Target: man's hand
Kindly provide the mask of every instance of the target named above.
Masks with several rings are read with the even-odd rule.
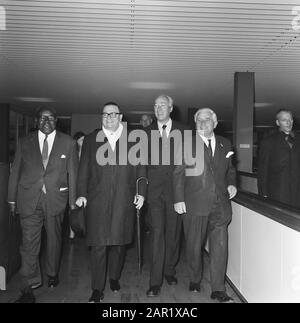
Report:
[[[142,207],[144,203],[144,197],[140,195],[135,195],[134,200],[134,204],[136,205],[136,209],[140,210]]]
[[[86,207],[87,203],[87,199],[84,197],[81,197],[77,198],[77,199],[75,204],[79,207]]]
[[[231,185],[230,184],[227,188],[229,195],[229,199],[231,199],[235,197],[237,193],[237,188],[235,186]]]
[[[76,204],[72,204],[70,207],[71,210],[73,210],[77,208]]]
[[[9,209],[10,213],[12,216],[16,216],[16,203],[14,202],[9,202]]]
[[[179,214],[183,214],[186,213],[186,206],[185,202],[177,202],[179,203],[175,203],[174,206],[175,211]]]

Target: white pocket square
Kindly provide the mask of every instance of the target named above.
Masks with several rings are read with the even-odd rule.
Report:
[[[64,187],[59,189],[60,191],[64,191],[68,190],[68,187]]]
[[[66,156],[65,155],[61,155],[61,158],[66,158]]]
[[[234,154],[234,153],[235,152],[231,151],[227,153],[226,158],[228,158]]]

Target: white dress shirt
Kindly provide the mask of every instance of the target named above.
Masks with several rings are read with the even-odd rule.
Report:
[[[215,153],[216,143],[216,139],[214,133],[213,136],[210,138],[208,138],[202,135],[198,132],[200,136],[208,148],[209,146],[209,141],[207,140],[211,139],[212,155],[213,157]]]
[[[168,138],[171,131],[172,125],[172,121],[170,117],[169,119],[166,123],[162,123],[158,121],[157,122],[159,131],[161,136],[162,136],[163,126],[164,125],[166,125],[166,130],[167,138]]]
[[[104,133],[107,138],[110,145],[113,151],[114,151],[116,146],[116,142],[118,141],[122,134],[123,128],[122,122],[121,124],[120,122],[118,129],[115,131],[111,131],[107,130],[104,126],[102,129]]]
[[[56,130],[53,131],[53,132],[49,134],[47,138],[48,146],[48,158],[49,158],[53,145],[55,138],[56,134]],[[38,134],[38,136],[40,151],[42,155],[42,153],[44,141],[46,135],[42,132],[39,129]]]

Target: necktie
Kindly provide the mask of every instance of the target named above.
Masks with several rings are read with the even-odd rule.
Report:
[[[48,143],[47,139],[48,135],[45,135],[45,138],[43,143],[42,154],[42,159],[45,170],[46,169],[48,161]]]
[[[291,135],[287,135],[286,134],[285,139],[288,144],[291,150],[293,147],[293,139]]]
[[[211,144],[211,139],[208,139],[208,141],[209,145],[208,143],[209,154],[212,159],[213,156],[213,152]]]
[[[163,125],[162,128],[162,141],[164,144],[167,143],[168,138],[167,140],[167,134],[166,130],[167,126],[165,125]]]
[[[48,135],[45,135],[45,138],[43,143],[42,152],[42,159],[44,168],[46,169],[48,161],[48,143],[47,139]],[[46,191],[45,182],[42,187],[42,190],[45,195],[46,193]]]

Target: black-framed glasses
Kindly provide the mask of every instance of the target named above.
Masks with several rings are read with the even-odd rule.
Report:
[[[116,112],[112,112],[110,113],[101,113],[102,117],[105,118],[109,118],[107,117],[114,118],[115,118],[121,114],[121,113]]]

